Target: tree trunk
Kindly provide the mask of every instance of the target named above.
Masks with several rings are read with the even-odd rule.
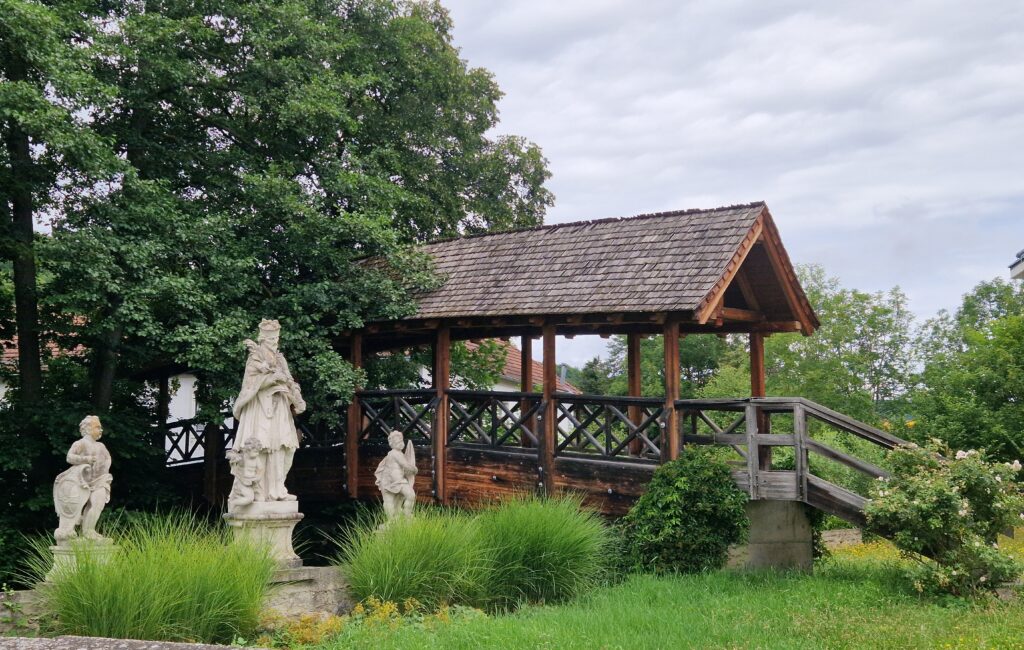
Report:
[[[93,404],[98,414],[105,412],[109,409],[112,398],[118,358],[118,349],[120,345],[123,333],[123,326],[117,325],[102,334],[95,347],[93,385]]]
[[[10,191],[11,217],[7,225],[10,233],[8,254],[12,262],[15,300],[16,327],[19,355],[20,403],[27,406],[38,403],[42,395],[42,379],[36,267],[34,245],[32,178],[34,174],[34,163],[31,156],[29,136],[12,119],[5,141],[11,168],[13,182]],[[21,81],[27,78],[23,61],[11,61],[8,72],[12,81]]]

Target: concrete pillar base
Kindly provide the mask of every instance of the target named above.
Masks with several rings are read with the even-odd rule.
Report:
[[[755,500],[747,503],[747,513],[750,520],[750,532],[745,569],[775,569],[811,572],[813,568],[812,528],[803,503],[795,501]]]

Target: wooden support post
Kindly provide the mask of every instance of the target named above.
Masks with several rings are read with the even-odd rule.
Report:
[[[554,395],[557,379],[555,361],[555,326],[551,324],[545,324],[542,329],[543,335],[543,398],[545,403],[542,434],[539,447],[538,459],[541,476],[541,483],[547,495],[554,495],[554,456],[557,430],[556,421],[556,405]]]
[[[764,333],[752,332],[749,334],[751,379],[751,397],[766,397],[766,391]],[[772,447],[766,446],[761,448],[758,459],[761,469],[769,470],[771,466]],[[770,433],[770,423],[768,414],[758,409],[756,423],[760,433]]]
[[[521,337],[521,364],[520,391],[524,393],[533,392],[533,372],[532,339],[531,335],[527,334]],[[524,420],[523,427],[537,435],[538,433],[536,426],[537,417],[531,417]],[[530,399],[524,398],[520,400],[520,417],[526,414],[533,405]],[[522,447],[532,447],[532,442],[524,433],[521,443]]]
[[[639,334],[630,332],[627,336],[627,359],[628,393],[629,397],[640,397],[642,392],[641,373],[641,357],[640,353],[641,341]],[[633,426],[639,426],[643,420],[642,407],[630,404],[628,408],[628,417]],[[629,453],[633,456],[639,456],[642,452],[644,447],[642,441],[638,438],[629,442]]]
[[[347,428],[345,442],[345,465],[346,471],[345,484],[347,496],[353,499],[358,497],[359,450],[359,440],[362,433],[362,410],[358,396],[354,393],[347,410]],[[356,368],[361,368],[363,363],[362,354],[362,333],[355,333],[351,336],[349,362]]]
[[[219,482],[219,463],[224,454],[225,433],[223,424],[219,423],[215,424],[209,422],[204,429],[204,455],[203,459],[204,481],[204,497],[210,505],[215,507],[219,505],[220,497],[218,486]]]
[[[668,318],[663,326],[665,390],[666,396],[665,407],[666,411],[662,445],[662,460],[673,460],[678,458],[680,450],[680,432],[678,422],[678,414],[675,408],[675,400],[679,398],[680,386],[679,341],[680,337],[679,321],[675,318]]]
[[[446,475],[446,454],[449,418],[450,358],[450,329],[446,327],[439,327],[434,348],[434,368],[433,383],[436,391],[437,403],[432,434],[432,442],[434,494],[436,501],[441,504],[447,504]]]

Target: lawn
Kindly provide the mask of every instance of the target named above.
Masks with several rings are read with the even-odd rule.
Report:
[[[970,601],[924,598],[913,595],[898,577],[896,554],[887,543],[872,543],[843,549],[818,565],[813,576],[724,572],[695,576],[669,577],[634,576],[617,585],[599,589],[583,600],[557,607],[531,606],[507,616],[454,616],[449,623],[436,616],[415,623],[388,616],[386,611],[364,617],[362,624],[342,623],[340,633],[316,647],[328,648],[677,648],[681,647],[756,648],[1024,648],[1024,601],[1005,602],[989,599]],[[1001,540],[1024,559],[1024,529],[1015,541]]]

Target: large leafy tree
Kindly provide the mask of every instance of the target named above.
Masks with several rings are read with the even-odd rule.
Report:
[[[941,313],[923,327],[922,347],[929,352],[918,389],[914,392],[912,404],[920,422],[917,432],[921,438],[938,437],[957,449],[986,448],[993,457],[1009,461],[1024,457],[1024,285],[997,279],[980,284],[964,297],[961,307],[953,314]]]
[[[76,338],[89,342],[94,405],[101,410],[109,405],[116,377],[174,362],[201,370],[208,404],[220,404],[242,359],[240,342],[262,315],[284,320],[284,344],[317,402],[334,403],[350,393],[357,376],[333,349],[339,333],[372,317],[397,316],[410,310],[408,291],[432,282],[423,261],[402,251],[406,244],[466,232],[535,225],[553,198],[542,185],[548,175],[538,148],[518,137],[490,139],[500,92],[487,71],[468,68],[451,43],[449,16],[438,3],[404,3],[387,0],[249,2],[169,0],[115,5],[106,37],[117,54],[98,61],[98,78],[118,88],[118,99],[97,115],[94,128],[115,142],[132,169],[112,194],[87,204],[57,225],[50,256],[58,273],[52,303],[55,312],[86,316],[67,328]],[[388,261],[388,268],[353,263],[369,254]],[[78,260],[87,260],[93,270],[83,278]]]

